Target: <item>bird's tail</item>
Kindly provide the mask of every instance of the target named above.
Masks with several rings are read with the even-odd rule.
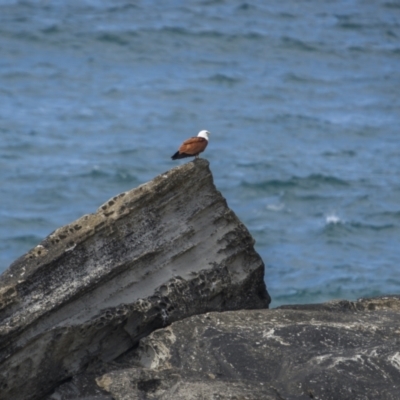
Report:
[[[171,158],[171,159],[176,160],[176,159],[180,159],[188,157],[189,157],[193,156],[185,153],[179,153],[179,151],[177,151]]]

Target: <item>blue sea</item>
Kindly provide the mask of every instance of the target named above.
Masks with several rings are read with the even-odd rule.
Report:
[[[178,1],[78,0],[0,0],[0,272],[57,228],[91,212],[114,195],[126,191],[187,160],[173,161],[169,159],[182,141],[204,129],[211,131],[210,143],[203,157],[209,159],[216,185],[256,240],[256,248],[266,264],[265,278],[273,306],[400,293],[400,0],[290,0],[284,1],[198,0]]]

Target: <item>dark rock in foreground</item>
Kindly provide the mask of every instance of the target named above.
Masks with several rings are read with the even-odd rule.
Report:
[[[97,362],[109,362],[136,345],[139,339],[156,329],[183,318],[214,310],[221,311],[248,308],[267,308],[270,300],[264,284],[264,264],[253,248],[254,241],[245,227],[228,207],[225,200],[215,188],[207,160],[201,159],[180,166],[129,192],[120,194],[106,203],[94,214],[84,216],[71,224],[56,230],[39,245],[15,262],[0,278],[0,396],[1,400],[40,399],[63,382]]]
[[[268,399],[272,400],[293,399],[354,400],[360,399],[398,400],[400,396],[400,297],[386,297],[373,299],[364,299],[356,302],[342,301],[306,306],[289,306],[271,310],[238,311],[194,316],[154,332],[142,340],[138,349],[126,355],[112,365],[108,365],[109,372],[97,377],[97,384],[116,400],[157,399],[161,400],[220,399]],[[61,395],[80,381],[70,382],[53,398],[68,399]]]

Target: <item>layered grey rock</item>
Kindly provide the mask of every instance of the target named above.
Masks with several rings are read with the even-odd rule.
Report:
[[[213,310],[227,310],[268,307],[270,299],[264,284],[264,264],[253,248],[254,241],[245,227],[228,207],[225,200],[215,188],[207,160],[199,159],[176,168],[133,190],[116,196],[100,207],[96,213],[84,216],[73,223],[56,230],[41,243],[10,266],[0,278],[0,399],[38,399],[94,362],[109,362],[132,347],[143,337],[156,329],[183,318]]]
[[[159,400],[226,399],[279,400],[286,399],[359,400],[363,399],[398,400],[400,396],[400,297],[385,297],[354,302],[344,301],[308,306],[287,306],[279,309],[225,312],[194,316],[154,332],[142,340],[138,350],[126,355],[113,365],[108,366],[110,371],[96,378],[97,384],[116,400],[155,399]]]

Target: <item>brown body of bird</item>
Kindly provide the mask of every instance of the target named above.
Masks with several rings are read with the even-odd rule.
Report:
[[[207,130],[203,130],[195,137],[190,138],[184,141],[177,152],[171,157],[173,160],[178,159],[189,157],[194,157],[198,158],[199,154],[205,150],[208,144],[210,132],[206,131]]]

